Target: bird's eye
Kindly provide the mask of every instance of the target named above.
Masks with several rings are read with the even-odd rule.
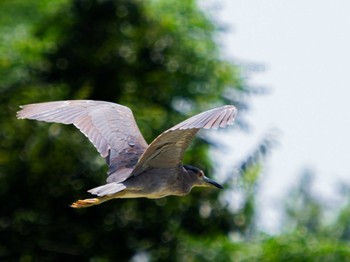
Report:
[[[203,171],[199,171],[198,174],[199,179],[200,178],[204,176],[204,172]]]

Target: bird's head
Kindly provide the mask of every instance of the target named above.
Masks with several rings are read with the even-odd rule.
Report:
[[[205,176],[203,171],[200,169],[189,165],[185,165],[183,166],[187,173],[191,178],[194,182],[193,181],[193,186],[206,187],[213,187],[221,189],[223,189],[223,187],[219,184],[213,180]]]

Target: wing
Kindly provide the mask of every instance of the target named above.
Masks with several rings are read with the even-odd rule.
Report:
[[[73,124],[88,138],[98,151],[106,160],[109,167],[108,175],[109,177],[107,181],[123,181],[129,176],[134,166],[143,152],[147,148],[147,144],[139,130],[136,123],[131,110],[127,107],[117,104],[108,102],[87,100],[72,100],[70,101],[59,101],[26,105],[21,106],[21,110],[17,113],[17,117],[21,119],[25,118],[49,122],[53,122],[65,124]]]
[[[178,124],[164,132],[155,139],[141,156],[132,173],[132,175],[137,175],[149,168],[169,168],[176,167],[181,164],[183,156],[185,151],[196,134],[201,128],[210,129],[224,128],[228,125],[232,125],[235,117],[237,113],[237,109],[231,105],[228,105],[219,107],[196,115]]]

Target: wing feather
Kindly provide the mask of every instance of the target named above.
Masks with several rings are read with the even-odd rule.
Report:
[[[65,124],[73,124],[90,140],[102,157],[106,158],[109,167],[108,175],[113,176],[113,181],[117,182],[121,179],[125,179],[132,170],[129,165],[126,171],[125,166],[129,163],[136,163],[143,152],[147,147],[147,144],[140,132],[130,109],[124,106],[110,102],[86,100],[69,100],[67,101],[59,101],[33,104],[21,106],[21,110],[17,113],[17,117],[21,119],[25,118],[49,122],[53,122]],[[118,170],[123,170],[122,175],[118,179]],[[134,145],[132,148],[130,144]]]
[[[160,135],[152,142],[139,159],[131,175],[138,175],[140,174],[149,168],[170,168],[180,166],[185,151],[196,134],[201,128],[210,129],[216,129],[219,127],[223,128],[228,125],[232,125],[235,117],[237,114],[237,109],[231,105],[224,106],[209,110],[194,116],[182,122],[167,130]]]

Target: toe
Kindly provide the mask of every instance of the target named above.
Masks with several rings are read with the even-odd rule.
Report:
[[[74,208],[84,208],[89,207],[95,205],[99,203],[99,200],[96,198],[93,198],[89,199],[79,200],[71,204],[71,207]]]

